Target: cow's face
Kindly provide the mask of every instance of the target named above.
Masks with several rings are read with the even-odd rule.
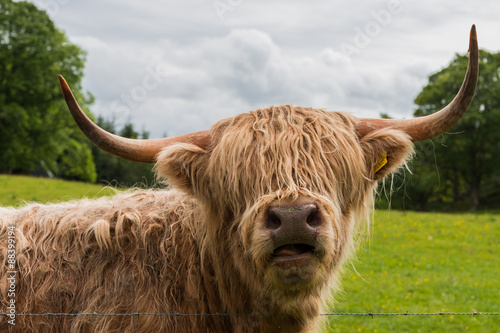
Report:
[[[167,178],[168,182],[200,200],[208,214],[207,237],[221,247],[219,255],[227,256],[238,269],[248,285],[271,290],[281,289],[283,297],[296,299],[300,293],[312,294],[320,292],[332,277],[352,247],[358,225],[372,205],[373,191],[376,181],[403,163],[410,153],[412,145],[408,136],[397,130],[380,129],[360,138],[354,129],[353,120],[349,115],[288,106],[281,106],[252,112],[221,121],[213,126],[211,144],[207,150],[188,144],[180,144],[166,148],[158,157],[157,169],[160,175]],[[375,174],[375,166],[385,151],[389,161]]]

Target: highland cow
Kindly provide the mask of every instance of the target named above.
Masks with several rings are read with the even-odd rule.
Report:
[[[478,50],[474,26],[471,31],[469,65],[463,84],[454,100],[442,110],[429,116],[409,120],[361,119],[349,114],[288,105],[257,110],[219,121],[208,130],[176,137],[156,140],[131,140],[112,135],[94,125],[80,109],[64,79],[60,77],[61,87],[69,108],[80,128],[99,147],[122,158],[140,162],[156,162],[157,173],[173,187],[168,190],[147,190],[119,194],[113,197],[46,205],[31,204],[19,209],[0,207],[0,258],[3,263],[0,273],[1,311],[9,314],[12,298],[8,291],[15,290],[15,326],[9,326],[10,316],[1,317],[0,331],[42,332],[308,332],[320,327],[320,315],[332,291],[338,288],[339,269],[349,258],[373,208],[374,192],[378,181],[404,164],[412,153],[412,143],[440,135],[453,126],[465,113],[473,97],[478,76]],[[74,314],[74,316],[22,316],[18,314],[47,314]],[[129,316],[88,315],[93,314],[144,314]]]

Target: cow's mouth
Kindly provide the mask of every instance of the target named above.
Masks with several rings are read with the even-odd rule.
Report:
[[[315,249],[313,246],[306,244],[289,244],[278,247],[274,250],[272,255],[274,263],[282,268],[298,267],[302,266],[315,256]]]

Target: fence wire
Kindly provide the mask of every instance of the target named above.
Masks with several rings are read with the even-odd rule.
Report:
[[[0,316],[9,316],[13,315],[18,316],[34,317],[49,316],[67,316],[71,317],[82,316],[115,317],[134,316],[158,316],[162,317],[164,316],[181,317],[204,316],[265,316],[257,313],[241,314],[215,313],[188,314],[186,313],[114,313],[110,314],[106,313],[42,313],[38,314],[28,313],[11,314],[5,313],[0,313]],[[401,312],[395,313],[386,313],[366,312],[354,313],[322,313],[321,316],[367,316],[371,317],[380,316],[453,316],[495,316],[500,315],[500,312],[481,312],[474,311],[470,312],[446,312],[424,313]]]

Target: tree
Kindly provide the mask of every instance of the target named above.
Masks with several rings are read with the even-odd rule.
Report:
[[[92,96],[84,96],[81,91],[81,81],[83,74],[85,54],[80,48],[70,43],[63,32],[58,30],[45,12],[37,9],[33,4],[26,2],[14,2],[10,0],[0,0],[0,172],[13,173],[29,173],[36,169],[42,161],[55,175],[67,178],[94,181],[96,174],[91,152],[89,147],[82,135],[74,124],[62,98],[57,78],[57,74],[63,74],[72,85],[74,94],[84,107],[92,103]]]
[[[477,210],[482,202],[488,202],[492,196],[499,196],[500,180],[498,176],[498,168],[500,161],[500,53],[491,53],[480,50],[480,75],[475,96],[467,113],[448,133],[433,139],[434,149],[423,150],[425,143],[418,144],[417,149],[426,161],[425,165],[415,169],[416,176],[429,171],[433,164],[437,164],[441,180],[439,188],[434,184],[434,193],[428,198],[441,196],[440,202],[448,200],[458,205],[465,202],[469,203],[471,209]],[[458,90],[467,66],[467,56],[456,55],[448,67],[430,76],[428,84],[416,98],[415,103],[419,107],[415,112],[415,116],[423,116],[434,112],[450,102]],[[482,192],[484,188],[493,189],[486,193]]]

